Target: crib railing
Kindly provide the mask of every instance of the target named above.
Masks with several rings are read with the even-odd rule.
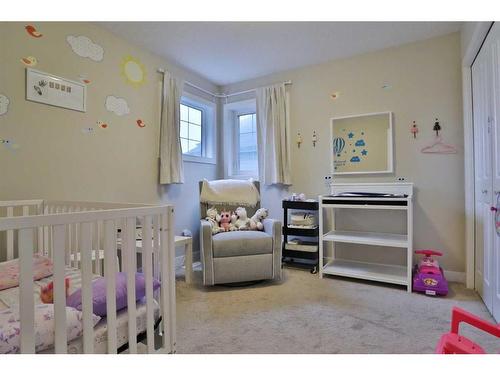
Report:
[[[0,217],[30,216],[34,215],[82,212],[123,208],[144,207],[144,205],[127,203],[76,201],[34,200],[20,200],[16,201],[0,201]],[[66,250],[64,258],[66,265],[78,268],[80,262],[79,248],[80,244],[79,237],[79,228],[77,224],[73,224],[66,227]],[[93,251],[92,256],[94,273],[103,274],[102,263],[104,258],[102,238],[103,228],[103,221],[97,221],[93,223],[92,245]],[[48,226],[38,227],[37,236],[35,242],[38,254],[52,257],[52,248],[53,234]],[[17,258],[17,245],[13,230],[8,230],[2,238],[0,235],[0,261]]]
[[[41,200],[17,200],[15,201],[0,201],[0,217],[8,217],[21,216],[38,215],[42,214],[44,210],[43,206],[45,201]],[[4,241],[5,246],[4,247],[0,241],[0,249],[5,251],[4,259],[8,260],[15,258],[15,243],[14,230],[9,230],[5,232]],[[39,228],[37,239],[39,243],[43,243],[43,232],[42,228]]]
[[[10,239],[17,232],[17,249],[20,267],[20,297],[21,353],[35,353],[33,254],[43,252],[53,260],[55,332],[55,353],[67,353],[66,320],[65,270],[68,265],[81,269],[82,285],[83,353],[94,353],[94,332],[92,316],[92,279],[93,275],[92,256],[97,251],[96,260],[99,265],[101,250],[104,258],[104,276],[106,280],[107,320],[107,353],[117,353],[116,273],[121,269],[127,276],[128,347],[130,353],[138,353],[136,318],[135,274],[137,270],[136,222],[142,222],[142,264],[146,288],[146,314],[147,352],[175,353],[175,255],[173,225],[173,207],[169,205],[159,206],[150,206],[95,202],[69,202],[25,201],[16,205],[1,202],[0,207],[22,207],[36,205],[38,214],[21,216],[8,215],[0,219],[0,232],[5,231]],[[160,305],[162,341],[161,347],[156,350],[154,340],[154,299]],[[160,280],[160,294],[153,294],[153,276]],[[117,264],[117,249],[121,252],[121,264]]]
[[[144,205],[125,203],[97,202],[56,201],[44,201],[43,206],[43,212],[46,214],[54,214],[65,213],[82,212],[123,208],[145,207]],[[77,224],[71,224],[66,227],[66,245],[65,260],[66,264],[79,269],[80,258],[80,240],[80,229]],[[103,237],[104,223],[96,220],[93,224],[92,239],[92,253],[93,269],[96,274],[102,274],[104,271],[101,264],[104,258],[103,245]],[[44,254],[48,256],[52,256],[52,250],[53,234],[46,226],[43,231],[43,244]],[[119,231],[121,223],[117,223],[117,228]]]

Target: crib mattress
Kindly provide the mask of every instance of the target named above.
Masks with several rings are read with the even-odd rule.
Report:
[[[94,327],[94,353],[107,353],[107,322],[105,317]],[[117,312],[117,319],[116,323],[117,329],[117,344],[118,348],[128,342],[128,312],[126,308]],[[19,287],[16,287],[0,291],[0,310],[19,304]],[[142,302],[138,302],[136,311],[137,315],[137,335],[146,331],[147,324],[146,309],[146,305]],[[65,273],[67,278],[70,278],[70,294],[81,287],[81,274],[79,270],[74,268],[67,268]],[[52,277],[48,277],[34,282],[34,300],[35,304],[41,304],[40,293],[40,287],[52,281]],[[83,353],[83,337],[78,337],[68,343],[68,353]],[[159,306],[154,300],[154,320],[157,321],[160,315]],[[54,349],[52,348],[39,353],[52,353]],[[101,276],[93,275],[93,280]]]

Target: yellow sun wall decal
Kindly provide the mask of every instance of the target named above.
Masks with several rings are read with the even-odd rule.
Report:
[[[127,83],[131,84],[134,86],[138,87],[145,83],[146,79],[146,71],[144,66],[138,59],[131,56],[127,56],[123,58],[121,65],[121,73]]]

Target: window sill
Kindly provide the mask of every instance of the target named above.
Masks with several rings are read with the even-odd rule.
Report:
[[[227,179],[247,180],[251,178],[255,181],[258,181],[259,179],[260,178],[256,175],[250,175],[252,174],[245,175],[240,174],[236,175],[229,175],[228,174]]]
[[[200,157],[188,155],[184,155],[183,153],[183,162],[195,163],[206,164],[216,165],[216,159],[214,158]]]

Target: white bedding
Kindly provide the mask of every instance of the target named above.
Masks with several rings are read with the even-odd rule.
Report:
[[[94,353],[107,353],[107,322],[105,317],[94,327]],[[127,309],[123,309],[117,312],[117,342],[118,348],[128,342],[128,314]],[[0,310],[19,304],[19,287],[16,287],[0,291]],[[146,331],[146,304],[139,302],[137,304],[137,335]],[[81,275],[79,270],[72,268],[66,268],[66,277],[70,277],[70,294],[81,287]],[[83,338],[81,337],[68,342],[68,353],[83,353]],[[40,287],[52,281],[52,277],[48,277],[34,282],[35,283],[34,298],[35,304],[41,304],[40,293]],[[154,307],[154,320],[157,321],[159,317],[159,307],[155,300]],[[43,353],[49,353],[53,352],[53,348],[40,352]],[[99,275],[94,275],[94,279],[100,277]]]

